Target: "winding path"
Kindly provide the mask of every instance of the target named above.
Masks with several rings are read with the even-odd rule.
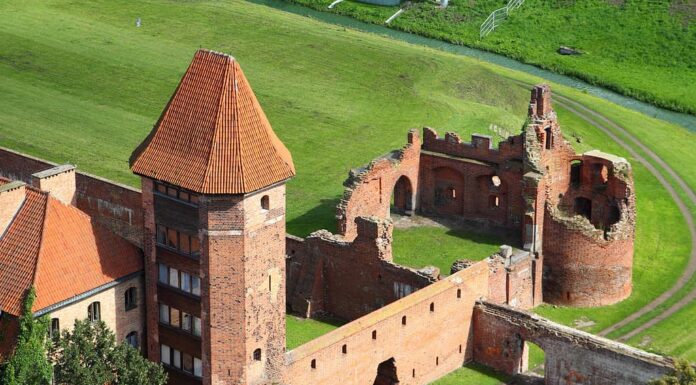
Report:
[[[685,270],[673,286],[649,303],[622,320],[599,332],[600,336],[605,336],[627,325],[659,307],[670,299],[683,288],[696,272],[696,225],[689,209],[674,187],[652,163],[637,151],[633,146],[637,147],[651,160],[657,164],[668,173],[684,192],[691,203],[696,206],[696,194],[676,172],[663,160],[636,137],[625,129],[605,116],[581,104],[561,95],[553,94],[556,103],[602,131],[627,151],[653,175],[668,192],[677,205],[687,224],[691,238],[691,252],[689,261]],[[618,340],[625,341],[660,322],[681,309],[696,298],[696,289],[692,289],[686,296],[658,315],[629,332],[620,336]],[[617,133],[625,138],[620,137]]]

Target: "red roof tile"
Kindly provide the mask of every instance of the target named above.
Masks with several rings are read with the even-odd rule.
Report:
[[[143,269],[143,262],[140,250],[100,225],[92,222],[90,217],[75,207],[64,204],[46,193],[27,187],[25,201],[0,241],[0,308],[9,314],[19,315],[25,294],[32,285],[36,288],[37,298],[32,310],[37,311],[84,293]]]
[[[275,134],[240,67],[232,56],[199,49],[159,120],[148,137],[131,156],[131,168],[134,173],[171,183],[199,193],[216,194],[237,194],[251,192],[287,179],[296,174],[290,153]]]

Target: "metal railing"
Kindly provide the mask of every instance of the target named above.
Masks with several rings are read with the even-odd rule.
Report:
[[[524,0],[509,0],[505,7],[493,11],[480,27],[480,38],[482,39],[498,27],[509,15],[510,11],[519,8],[524,2]]]

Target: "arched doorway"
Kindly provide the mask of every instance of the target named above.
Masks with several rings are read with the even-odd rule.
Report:
[[[393,190],[390,209],[392,213],[411,215],[413,212],[413,190],[410,179],[405,176],[401,176],[396,183]]]
[[[377,374],[373,385],[398,385],[399,383],[395,362],[394,358],[391,358],[381,363],[380,363],[377,369]]]

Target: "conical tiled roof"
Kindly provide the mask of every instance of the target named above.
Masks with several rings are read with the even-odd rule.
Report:
[[[287,179],[296,174],[290,153],[273,131],[237,61],[232,56],[199,49],[155,127],[148,137],[131,156],[131,168],[134,173],[167,182],[199,193],[210,194],[240,194],[254,191]]]

